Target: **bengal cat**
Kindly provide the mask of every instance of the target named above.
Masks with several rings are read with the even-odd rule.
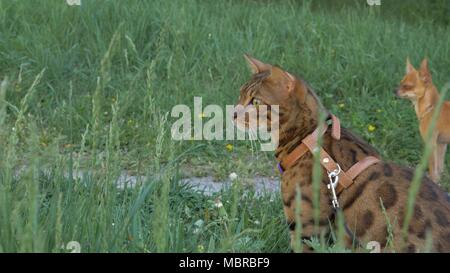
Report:
[[[369,167],[354,179],[354,184],[338,196],[347,229],[346,246],[354,249],[354,242],[360,242],[362,246],[369,241],[377,241],[384,251],[407,252],[424,252],[427,239],[432,237],[432,252],[450,252],[450,201],[447,194],[427,177],[424,177],[417,197],[407,237],[402,240],[402,229],[407,209],[408,192],[414,173],[413,169],[382,161]],[[279,137],[279,143],[274,153],[279,162],[301,143],[302,139],[313,132],[318,125],[319,112],[328,113],[314,92],[304,80],[294,76],[277,66],[264,63],[246,55],[246,59],[253,72],[252,79],[241,87],[238,105],[242,106],[253,105],[279,105],[279,128],[276,133]],[[291,236],[291,246],[295,241],[295,200],[297,187],[301,188],[301,208],[300,218],[302,225],[302,240],[330,232],[330,224],[334,223],[335,213],[331,203],[330,194],[325,184],[329,183],[327,175],[323,175],[320,190],[320,214],[318,228],[314,228],[313,211],[312,171],[314,162],[312,153],[308,152],[282,174],[281,193],[285,215]],[[323,137],[322,148],[346,171],[354,164],[369,155],[381,158],[376,150],[367,143],[343,127],[340,140],[336,140],[330,136],[330,127]],[[245,128],[250,124],[249,119],[238,120],[235,113],[235,121],[238,127]],[[322,173],[326,174],[324,168]]]

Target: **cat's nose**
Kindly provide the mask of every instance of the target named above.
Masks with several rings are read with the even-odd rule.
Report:
[[[237,119],[238,114],[236,113],[238,112],[234,112],[234,119]]]
[[[400,96],[399,91],[400,93],[400,88],[396,88],[394,91],[395,96],[399,98]]]

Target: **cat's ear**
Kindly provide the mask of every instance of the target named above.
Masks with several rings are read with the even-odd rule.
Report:
[[[247,54],[244,54],[244,56],[250,67],[253,73],[256,74],[264,71],[268,71],[271,69],[271,65],[267,64],[264,63],[254,58]]]
[[[421,64],[420,68],[419,73],[422,79],[425,83],[430,83],[431,81],[431,74],[429,70],[428,63],[428,62],[427,58],[424,58]]]
[[[411,58],[407,57],[406,64],[406,72],[407,74],[413,71],[415,71],[415,69],[413,65],[411,64],[410,59]]]
[[[288,92],[289,93],[293,91],[295,87],[295,83],[296,81],[294,76],[287,72],[276,66],[273,66],[271,70],[271,74],[269,78],[272,82],[275,82],[287,86],[284,90]]]

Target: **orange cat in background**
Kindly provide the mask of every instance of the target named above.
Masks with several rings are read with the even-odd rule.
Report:
[[[434,110],[439,100],[440,96],[436,88],[433,84],[431,74],[428,67],[428,63],[427,58],[423,60],[419,70],[416,70],[407,58],[406,74],[401,82],[399,87],[396,92],[397,96],[411,100],[414,106],[417,117],[419,121],[419,126],[421,137],[425,140],[428,129],[430,125]],[[438,182],[441,175],[444,169],[445,155],[448,143],[450,143],[450,101],[446,101],[442,106],[431,140],[433,149],[429,160],[429,173],[432,180]]]

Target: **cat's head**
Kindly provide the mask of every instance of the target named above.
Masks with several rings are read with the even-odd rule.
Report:
[[[317,112],[320,103],[314,93],[308,87],[304,81],[298,79],[288,72],[277,66],[264,63],[248,55],[244,56],[253,73],[251,79],[241,87],[239,98],[234,116],[234,120],[238,128],[246,130],[251,129],[251,125],[254,124],[269,126],[268,124],[258,124],[254,119],[262,115],[266,114],[265,109],[271,110],[272,106],[277,105],[279,110],[279,119],[280,124],[287,121],[287,117],[304,116],[310,115]],[[270,112],[267,115],[267,121],[270,122]],[[239,116],[245,116],[245,119],[238,119]],[[250,113],[246,116],[243,112]],[[263,110],[258,112],[258,108]]]

